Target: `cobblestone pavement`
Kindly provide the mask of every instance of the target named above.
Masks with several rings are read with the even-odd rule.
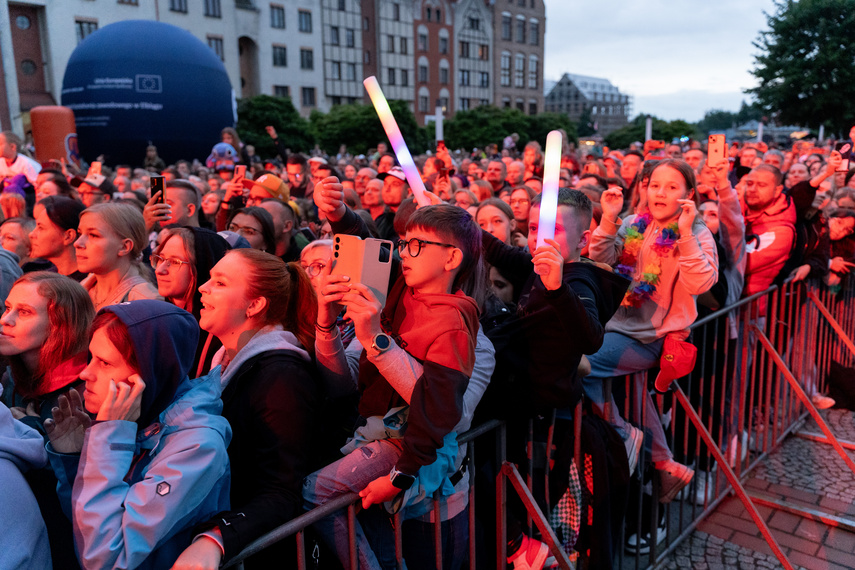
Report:
[[[855,522],[855,477],[829,444],[810,441],[799,437],[791,437],[758,465],[745,482],[746,491],[761,494],[801,508],[809,508]],[[659,567],[670,569],[730,569],[781,568],[779,563],[740,501],[729,495]],[[855,533],[837,528],[777,509],[758,506],[758,510],[792,564],[808,570],[839,570],[855,568]],[[855,442],[855,413],[843,410],[830,410],[822,413],[831,429],[841,439]],[[820,433],[818,426],[810,419],[801,430]]]

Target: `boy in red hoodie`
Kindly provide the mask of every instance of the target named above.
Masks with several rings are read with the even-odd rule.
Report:
[[[455,457],[456,445],[454,430],[462,415],[463,397],[473,370],[478,321],[478,306],[465,292],[482,279],[480,230],[466,211],[447,204],[420,208],[408,221],[405,239],[397,243],[401,258],[400,270],[393,271],[391,288],[384,308],[368,288],[341,276],[327,276],[319,297],[318,337],[316,343],[320,366],[329,354],[341,351],[335,319],[342,303],[353,320],[357,339],[364,348],[360,356],[358,380],[360,417],[364,420],[344,449],[345,457],[309,476],[304,483],[304,499],[310,509],[349,492],[359,492],[364,507],[389,501],[414,484],[421,467],[433,464],[442,448],[442,457]],[[318,185],[314,201],[330,221],[335,233],[348,233],[368,237],[361,218],[343,204],[343,193],[337,178],[327,178]],[[317,526],[326,541],[336,550],[343,564],[348,560],[347,521],[343,513],[322,520]],[[359,567],[375,568],[381,555],[371,550],[360,525],[356,524]],[[417,377],[411,371],[422,369]]]

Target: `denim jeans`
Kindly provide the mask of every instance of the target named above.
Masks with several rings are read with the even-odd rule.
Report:
[[[606,332],[601,350],[588,357],[591,367],[591,373],[583,379],[584,394],[591,402],[598,414],[611,424],[625,441],[629,436],[629,424],[620,416],[612,394],[603,395],[603,383],[604,379],[650,369],[658,364],[664,341],[663,337],[649,344],[643,344],[621,333]],[[673,455],[668,445],[658,411],[643,379],[638,379],[634,388],[636,398],[643,397],[644,411],[644,427],[652,434],[652,460],[656,462],[672,459]],[[604,416],[604,405],[607,396],[611,403],[609,417]],[[640,407],[641,402],[636,399],[633,406],[633,412]]]
[[[386,439],[372,442],[352,452],[343,458],[311,474],[304,480],[303,495],[305,506],[309,509],[319,506],[346,493],[361,491],[372,481],[389,473],[401,455],[401,440]],[[316,529],[328,545],[333,548],[344,567],[348,568],[349,550],[347,514],[344,509],[314,524]],[[377,569],[386,567],[390,556],[385,547],[386,541],[372,541],[370,546],[362,525],[357,517],[355,528],[358,565],[359,569]],[[391,545],[391,559],[394,568],[394,541]],[[372,547],[383,549],[377,553]]]

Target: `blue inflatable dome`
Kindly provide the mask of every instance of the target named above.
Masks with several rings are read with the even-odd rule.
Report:
[[[169,164],[179,159],[205,159],[214,144],[219,142],[221,128],[236,124],[234,94],[223,63],[207,45],[185,30],[165,23],[141,20],[130,20],[111,24],[93,33],[77,46],[70,58],[64,75],[61,102],[74,111],[81,155],[89,162],[102,153],[108,165],[125,164],[142,165],[149,142],[157,146],[159,156]]]

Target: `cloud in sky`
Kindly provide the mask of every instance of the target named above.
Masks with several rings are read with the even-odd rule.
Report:
[[[582,2],[563,0],[546,0],[545,80],[557,80],[566,72],[603,77],[634,98],[633,114],[650,113],[668,120],[679,119],[698,121],[708,109],[737,110],[742,100],[749,98],[741,91],[757,84],[750,73],[757,49],[751,44],[766,27],[765,11],[774,12],[773,0],[720,0],[713,2],[698,0],[605,0]]]

